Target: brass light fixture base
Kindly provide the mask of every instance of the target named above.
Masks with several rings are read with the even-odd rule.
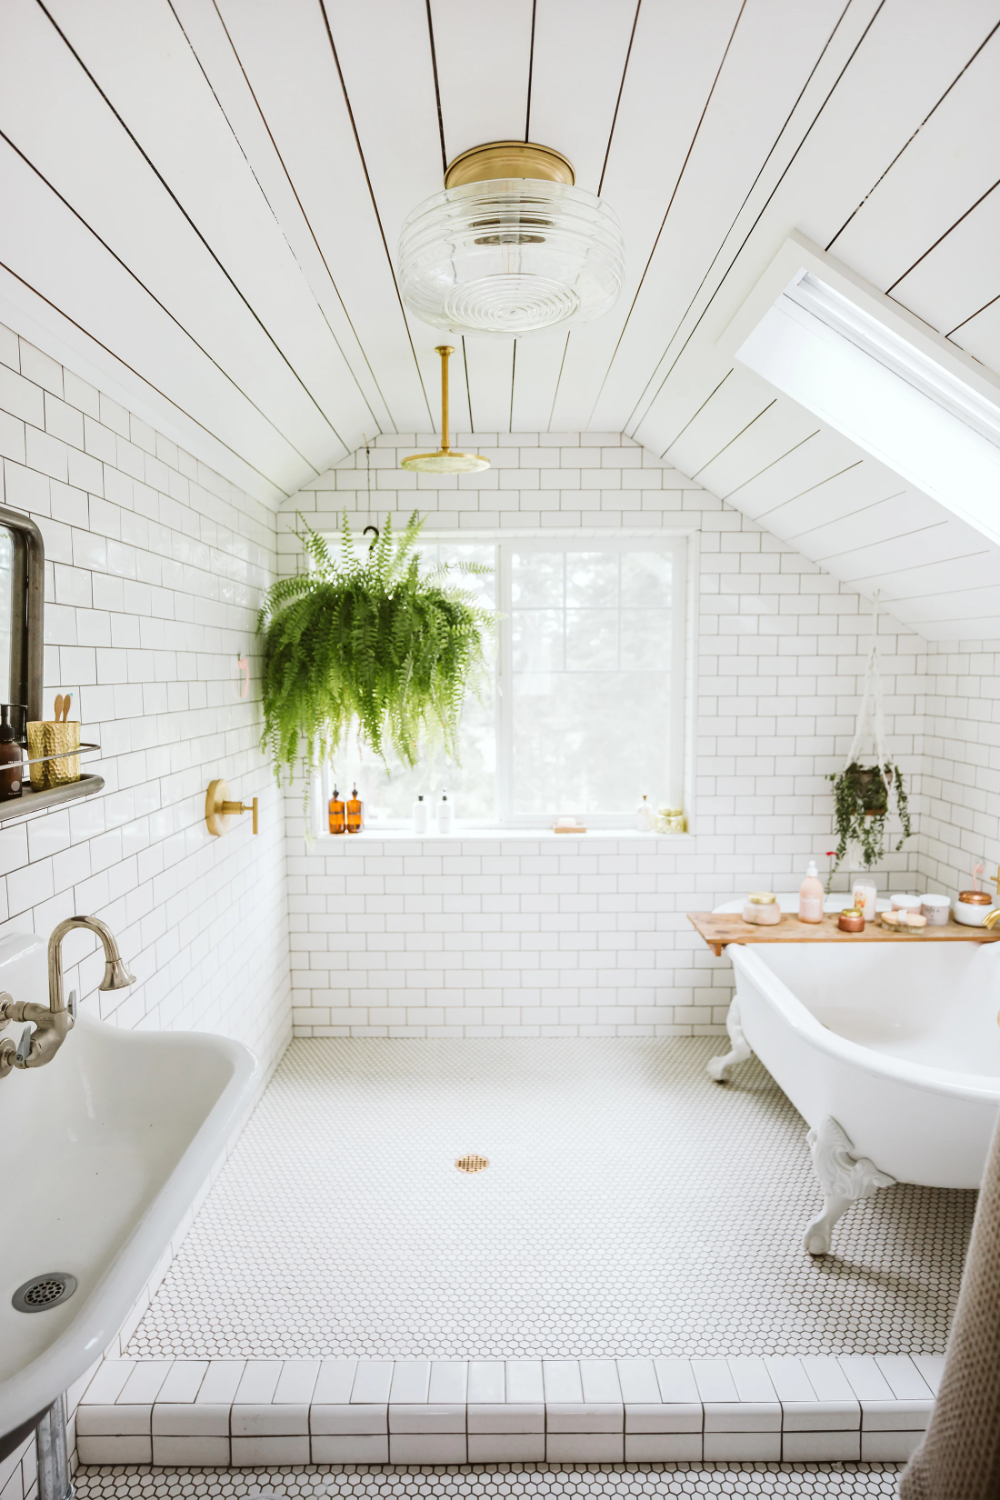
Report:
[[[574,168],[567,158],[552,148],[518,141],[499,141],[476,146],[462,153],[450,163],[445,173],[444,186],[449,189],[477,182],[520,178],[539,179],[573,186],[575,182]]]
[[[442,345],[435,348],[441,358],[442,402],[442,436],[441,447],[437,452],[411,455],[400,460],[400,466],[410,471],[442,474],[476,472],[490,468],[490,461],[482,455],[468,454],[451,450],[449,442],[449,400],[448,359],[454,351],[453,346]]]
[[[221,836],[227,831],[230,817],[241,815],[248,812],[252,812],[252,831],[255,836],[258,832],[258,800],[255,796],[250,805],[245,805],[240,801],[232,800],[227,782],[221,777],[210,782],[206,795],[205,812],[205,821],[209,833],[214,836]]]

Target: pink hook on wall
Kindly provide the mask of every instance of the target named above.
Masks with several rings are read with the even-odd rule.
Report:
[[[238,657],[238,669],[241,675],[241,683],[239,693],[241,699],[246,698],[249,690],[249,664],[247,658],[242,655]]]

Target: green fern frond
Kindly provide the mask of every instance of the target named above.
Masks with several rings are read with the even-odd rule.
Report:
[[[307,572],[273,584],[259,611],[257,629],[264,642],[262,748],[272,756],[279,783],[283,771],[307,770],[342,745],[354,725],[375,754],[383,756],[388,746],[408,765],[415,765],[423,743],[440,740],[457,761],[462,707],[468,690],[478,691],[486,676],[483,638],[494,629],[495,615],[470,593],[449,583],[447,566],[421,575],[416,547],[424,523],[415,510],[402,532],[395,532],[389,517],[374,546],[359,553],[345,511],[337,557],[326,540],[299,515],[302,529],[296,533],[312,566]],[[460,572],[489,573],[482,564],[459,564]]]

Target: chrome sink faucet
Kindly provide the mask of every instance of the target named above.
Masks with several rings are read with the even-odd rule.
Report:
[[[18,1044],[7,1038],[0,1043],[0,1078],[4,1077],[14,1068],[34,1068],[48,1063],[58,1050],[76,1020],[75,991],[68,1007],[65,999],[62,968],[62,946],[65,936],[75,928],[89,929],[101,940],[105,954],[105,973],[98,987],[103,991],[123,989],[134,983],[134,977],[125,967],[115,938],[105,923],[95,917],[73,916],[59,923],[52,932],[48,945],[48,979],[49,1001],[47,1006],[31,1002],[15,1001],[9,993],[0,991],[0,1030],[12,1021],[35,1023],[33,1034],[26,1026]]]

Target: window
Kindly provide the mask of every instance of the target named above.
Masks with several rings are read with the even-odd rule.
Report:
[[[11,721],[18,739],[25,744],[27,719],[40,719],[42,711],[44,550],[40,533],[29,517],[0,505],[0,702],[13,705]]]
[[[486,564],[491,573],[462,580],[500,614],[488,678],[479,697],[469,696],[462,718],[462,766],[449,765],[441,750],[429,752],[413,770],[392,762],[387,769],[353,745],[324,774],[323,797],[358,783],[369,829],[409,826],[413,799],[421,792],[432,805],[446,788],[458,821],[467,826],[550,826],[558,815],[574,815],[593,827],[627,824],[644,792],[653,806],[683,803],[685,719],[686,549],[683,537],[651,538],[534,538],[530,540],[435,540],[421,549],[427,564],[471,562]]]
[[[1000,481],[1000,390],[985,369],[981,374],[961,363],[960,351],[923,349],[912,329],[890,325],[889,314],[879,315],[825,283],[807,272],[779,296],[738,350],[736,358],[993,541],[1000,542],[996,497]]]

